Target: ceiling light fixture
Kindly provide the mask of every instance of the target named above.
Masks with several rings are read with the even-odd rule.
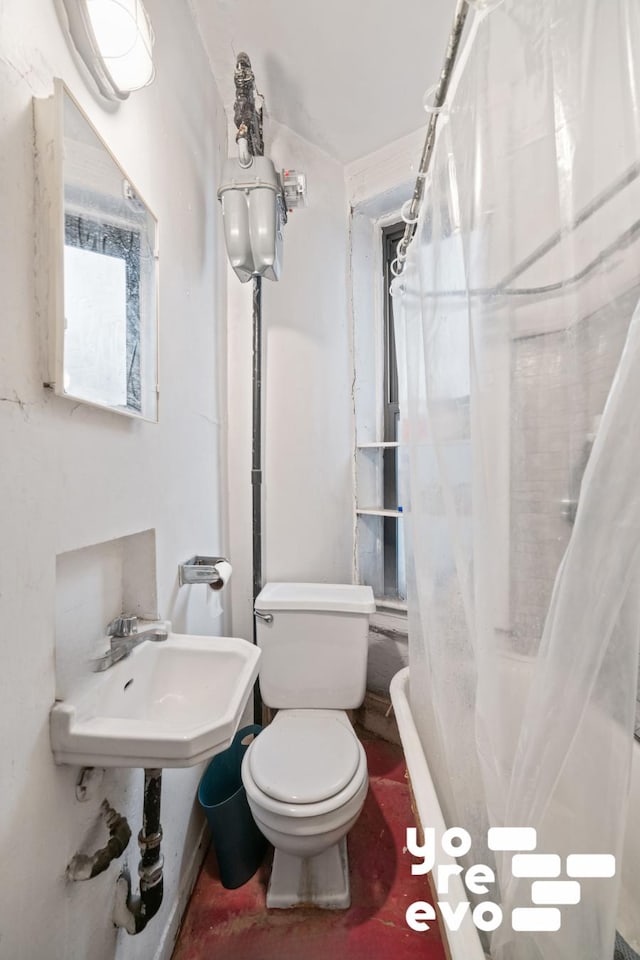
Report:
[[[67,14],[70,34],[77,50],[103,95],[111,100],[125,100],[130,93],[151,83],[154,76],[152,53],[154,39],[150,21],[142,0],[62,0]]]

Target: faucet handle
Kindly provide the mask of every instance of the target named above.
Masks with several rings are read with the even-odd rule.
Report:
[[[137,633],[138,617],[134,615],[126,615],[124,614],[113,619],[107,626],[106,631],[108,636],[119,638],[125,638]]]

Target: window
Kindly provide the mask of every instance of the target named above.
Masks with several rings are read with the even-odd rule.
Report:
[[[359,295],[354,301],[355,367],[356,381],[355,402],[357,446],[356,453],[356,574],[358,581],[372,586],[376,598],[391,606],[404,605],[406,586],[402,532],[403,513],[398,493],[398,382],[390,284],[393,278],[391,263],[395,259],[397,243],[404,231],[403,223],[381,229],[374,218],[354,221],[353,271],[354,285]],[[379,265],[374,272],[371,267],[374,261]]]

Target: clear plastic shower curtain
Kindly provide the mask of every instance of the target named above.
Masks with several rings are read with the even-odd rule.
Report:
[[[410,691],[412,707],[448,823],[470,830],[474,841],[469,862],[492,862],[486,844],[488,826],[531,826],[537,828],[539,853],[613,853],[620,863],[634,723],[640,617],[640,311],[634,312],[640,293],[640,6],[636,0],[504,0],[474,12],[439,128],[423,209],[403,273],[393,284],[398,360],[410,631]],[[618,879],[583,879],[580,904],[564,907],[559,932],[512,932],[511,909],[531,905],[531,881],[511,877],[511,858],[498,858],[499,892],[485,898],[501,901],[505,920],[490,941],[495,960],[608,960],[613,954]]]

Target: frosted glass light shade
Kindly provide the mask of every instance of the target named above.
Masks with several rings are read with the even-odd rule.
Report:
[[[153,75],[152,46],[153,42],[148,18],[141,0],[86,0],[90,23],[98,50],[115,87],[122,92],[129,92],[141,88],[151,82]]]
[[[154,72],[152,53],[154,38],[148,15],[141,0],[63,0],[68,16],[70,33],[77,49],[103,94],[112,99],[124,99],[133,91],[144,87],[153,80]]]

